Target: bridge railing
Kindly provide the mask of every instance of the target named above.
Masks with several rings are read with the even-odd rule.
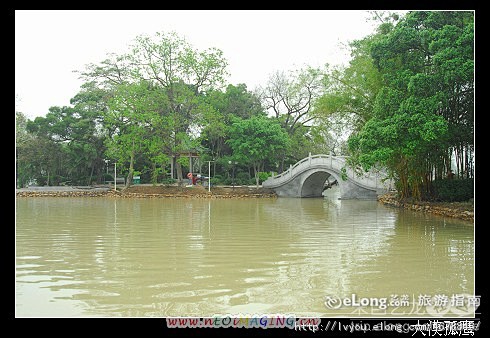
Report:
[[[278,175],[270,177],[265,183],[265,186],[278,186],[283,184],[292,179],[298,174],[308,169],[312,166],[319,165],[324,165],[328,167],[339,175],[346,175],[350,180],[359,185],[369,189],[382,189],[386,190],[391,188],[391,180],[383,180],[387,175],[381,171],[377,172],[370,171],[366,173],[360,168],[347,167],[347,156],[336,156],[323,154],[311,155],[290,166],[290,168],[284,172]]]
[[[289,169],[278,175],[272,176],[273,179],[278,179],[282,177],[287,177],[297,171],[296,169],[302,165],[304,163],[308,162],[309,165],[314,160],[312,159],[323,158],[339,160],[347,158],[344,156],[333,156],[329,155],[319,154],[320,155],[315,155],[307,157],[299,161],[293,165],[291,165]]]
[[[315,159],[330,159],[332,167],[333,165],[334,161],[336,165],[340,160],[344,165],[346,156],[336,156],[321,154],[310,156],[299,161],[293,165],[291,165],[289,169],[278,175],[272,176],[272,179],[277,180],[281,178],[285,178],[288,179],[296,173],[298,169],[302,170],[305,164],[310,165],[314,162],[312,161],[319,162]]]

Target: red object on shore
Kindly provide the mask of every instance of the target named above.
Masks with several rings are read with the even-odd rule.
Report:
[[[197,176],[193,176],[192,179],[192,184],[195,185],[196,185],[198,177],[197,179]]]

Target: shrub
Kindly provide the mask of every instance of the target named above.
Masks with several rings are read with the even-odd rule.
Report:
[[[231,178],[224,178],[221,180],[221,184],[224,185],[232,185],[233,183],[233,179]],[[236,183],[236,180],[235,181]]]
[[[164,179],[163,179],[161,183],[166,186],[169,186],[175,183],[176,183],[177,180],[173,178],[166,178]]]
[[[215,186],[219,184],[221,184],[221,180],[218,178],[214,177],[210,179],[211,185],[211,186]]]
[[[258,173],[259,179],[259,183],[262,183],[270,177],[272,175],[268,172],[260,172]]]
[[[113,181],[114,179],[113,175],[105,173],[103,175],[104,184],[107,181]]]
[[[235,180],[235,184],[238,185],[248,185],[250,180],[250,176],[248,172],[238,172],[236,175]]]
[[[210,181],[212,186],[218,185],[222,185],[223,179],[222,175],[218,175],[220,174],[216,175],[212,177],[211,177]]]
[[[434,198],[439,201],[450,202],[455,202],[468,201],[469,199],[474,197],[474,190],[473,179],[444,179],[440,180],[437,180],[432,183]]]

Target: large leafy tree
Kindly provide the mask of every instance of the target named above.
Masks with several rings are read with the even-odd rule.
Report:
[[[17,146],[17,170],[18,186],[23,187],[31,183],[35,183],[41,185],[57,185],[66,179],[63,175],[63,169],[64,155],[63,146],[52,141],[44,137],[39,137],[33,135]]]
[[[44,152],[51,155],[47,157],[38,155],[36,149],[28,149],[31,157],[30,170],[30,180],[35,179],[39,182],[52,183],[56,184],[69,181],[73,184],[90,184],[94,182],[103,182],[105,148],[104,141],[106,134],[103,127],[103,117],[107,109],[108,92],[99,88],[93,83],[85,83],[81,89],[70,101],[72,107],[51,107],[45,117],[38,117],[33,121],[23,120],[24,131],[17,136],[17,143],[19,159],[25,159],[26,147],[31,143],[34,147],[36,142],[43,145]],[[45,162],[34,164],[34,159]],[[23,142],[24,138],[29,142]]]
[[[259,116],[248,119],[236,119],[230,127],[228,143],[232,149],[234,159],[240,163],[253,166],[257,187],[259,186],[259,173],[263,167],[266,160],[273,158],[276,153],[287,150],[289,143],[289,139],[287,134],[276,119]]]
[[[257,92],[261,99],[263,105],[267,112],[277,119],[290,138],[295,139],[293,143],[295,151],[292,152],[296,155],[302,153],[301,149],[309,148],[309,130],[313,123],[315,117],[312,113],[315,101],[320,95],[322,88],[322,83],[323,73],[318,69],[309,67],[289,72],[290,73],[275,71],[269,78],[265,86],[257,88]],[[283,171],[286,160],[295,162],[299,158],[280,150],[275,156],[279,161],[279,171]]]
[[[347,154],[347,140],[350,135],[362,129],[366,122],[374,116],[374,108],[377,95],[383,84],[381,73],[374,63],[370,50],[375,42],[381,39],[393,29],[395,22],[399,20],[399,16],[395,13],[374,11],[373,19],[381,22],[376,32],[361,39],[350,42],[351,59],[346,66],[334,66],[326,65],[322,83],[322,94],[315,103],[312,115],[316,117],[316,127],[313,133],[316,139],[315,148],[336,154],[342,153]]]
[[[371,53],[375,65],[382,75],[383,86],[377,94],[373,110],[374,115],[359,133],[350,140],[350,147],[357,159],[367,168],[377,163],[387,165],[396,178],[401,197],[411,196],[418,198],[428,191],[432,180],[443,177],[451,168],[451,155],[456,154],[460,176],[472,176],[473,137],[474,67],[474,29],[472,12],[444,12],[410,12],[390,31],[372,44]]]
[[[235,85],[229,84],[225,91],[215,90],[207,92],[205,96],[205,101],[209,106],[207,113],[202,122],[203,127],[200,134],[201,144],[210,151],[211,157],[215,159],[231,155],[231,148],[226,144],[228,128],[236,118],[248,119],[254,116],[266,116],[265,111],[262,106],[259,98],[253,93],[247,90],[246,84],[241,84]]]
[[[32,135],[27,130],[28,117],[21,112],[16,111],[16,150],[16,171],[17,187],[23,187],[29,183],[29,181],[33,180],[35,172],[32,168],[34,166],[33,159],[29,157],[30,148],[36,143]]]
[[[377,33],[362,40],[355,41],[350,44],[352,58],[347,67],[335,67],[331,68],[327,67],[323,81],[323,89],[324,93],[317,101],[315,107],[314,114],[318,119],[323,120],[331,118],[341,120],[347,120],[351,126],[352,131],[359,130],[373,115],[374,107],[376,96],[382,85],[382,79],[381,74],[373,63],[373,60],[370,54],[370,46],[380,37]]]
[[[155,116],[150,121],[166,121],[169,139],[173,142],[169,147],[168,141],[161,149],[168,156],[175,160],[179,182],[182,183],[182,168],[179,159],[182,152],[190,149],[183,149],[200,129],[200,124],[209,106],[202,104],[201,98],[204,92],[221,87],[227,74],[226,70],[227,62],[220,50],[213,48],[202,51],[196,50],[183,39],[175,33],[158,33],[151,37],[142,35],[136,38],[129,53],[122,55],[113,55],[99,65],[89,65],[82,76],[90,81],[96,81],[111,91],[118,92],[118,87],[144,82],[151,85],[153,91],[158,92],[159,97],[165,97],[165,104],[159,108],[149,107],[146,111],[151,111]],[[140,106],[138,115],[145,112],[145,108]],[[131,148],[133,144],[126,144],[125,147]],[[131,125],[137,125],[141,122],[135,121]],[[152,145],[153,149],[158,146]]]
[[[207,98],[214,108],[224,114],[227,122],[230,122],[233,117],[237,117],[245,119],[255,116],[264,114],[264,110],[258,96],[252,92],[248,91],[246,84],[241,84],[235,85],[229,84],[224,91],[218,90],[214,90],[207,93]]]
[[[17,186],[23,187],[31,183],[35,183],[44,185],[59,184],[61,178],[63,173],[62,171],[64,158],[63,145],[55,142],[45,135],[38,135],[29,131],[32,126],[32,122],[25,115],[20,112],[16,112],[16,164]]]
[[[109,108],[105,116],[105,123],[115,127],[113,135],[105,140],[108,148],[107,154],[112,158],[116,159],[121,163],[129,163],[129,170],[127,182],[127,187],[131,184],[134,171],[135,160],[138,155],[145,154],[149,156],[153,161],[162,160],[157,158],[162,153],[162,144],[163,140],[157,137],[154,126],[161,121],[155,121],[155,112],[163,106],[161,99],[151,87],[150,83],[142,82],[140,83],[126,84],[122,84],[118,86],[109,102]]]
[[[278,119],[283,127],[289,135],[294,134],[296,130],[302,126],[311,123],[314,118],[311,113],[315,99],[319,96],[321,85],[322,73],[317,69],[309,67],[288,73],[275,71],[270,77],[265,87],[261,87],[257,90],[265,109]]]
[[[35,135],[47,145],[51,142],[56,144],[61,147],[58,156],[62,156],[62,160],[58,161],[57,170],[58,175],[75,184],[91,184],[103,168],[102,156],[104,149],[101,136],[97,134],[96,125],[96,121],[92,111],[87,110],[75,105],[75,107],[51,107],[45,117],[36,117],[34,120],[27,123],[27,130],[31,133]]]

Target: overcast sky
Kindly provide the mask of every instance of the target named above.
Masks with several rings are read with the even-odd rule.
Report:
[[[371,34],[375,26],[374,22],[366,20],[371,16],[365,11],[334,11],[330,10],[220,11],[203,10],[189,11],[80,11],[29,11],[21,10],[15,12],[15,76],[16,110],[25,113],[29,118],[46,115],[50,106],[68,106],[70,98],[77,94],[82,84],[74,70],[82,70],[86,64],[103,61],[107,53],[124,53],[137,35],[174,31],[189,42],[196,49],[201,50],[212,47],[221,49],[229,63],[229,84],[245,83],[250,91],[266,82],[269,74],[277,70],[290,70],[299,68],[305,65],[316,66],[345,63],[349,61],[349,53],[344,46],[348,42]]]

